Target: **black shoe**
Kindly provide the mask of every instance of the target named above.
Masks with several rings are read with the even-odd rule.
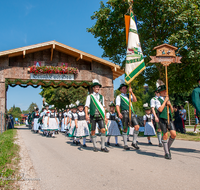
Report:
[[[136,149],[138,150],[139,148],[137,144],[136,142],[136,144],[132,143],[131,145]]]
[[[98,152],[98,149],[96,147],[92,150],[95,152]]]
[[[147,143],[150,145],[152,145],[152,143],[150,142]]]
[[[86,143],[85,145],[84,143],[83,147],[87,147]]]
[[[117,144],[115,144],[116,147],[120,147],[119,146],[118,142]]]
[[[106,148],[101,148],[101,151],[104,152],[108,153],[110,151],[105,147]]]
[[[110,142],[107,142],[107,145],[110,145]]]
[[[80,140],[79,142],[78,140],[78,144],[81,144]]]
[[[130,150],[130,149],[127,144],[126,146],[125,144],[124,149],[126,150]]]
[[[129,139],[126,140],[129,141]]]
[[[79,143],[80,142],[76,141],[76,145],[79,145]]]
[[[166,153],[165,155],[165,159],[167,159],[171,160],[171,158],[170,154]]]
[[[163,147],[162,143],[159,143],[158,147],[159,145],[159,147]]]
[[[73,141],[73,144],[76,144],[76,141]]]

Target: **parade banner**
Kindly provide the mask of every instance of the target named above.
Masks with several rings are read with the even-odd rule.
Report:
[[[30,76],[31,79],[44,80],[74,80],[74,74],[35,74],[31,73]]]
[[[132,11],[130,17],[130,22],[128,39],[127,52],[126,56],[125,75],[125,82],[128,84],[132,82],[145,68],[145,65],[142,51],[141,47],[138,33],[135,19]]]

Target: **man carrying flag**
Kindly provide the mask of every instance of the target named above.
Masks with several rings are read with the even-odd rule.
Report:
[[[104,107],[105,107],[104,101],[104,97],[100,94],[99,95],[99,91],[101,87],[101,85],[97,79],[94,79],[92,82],[91,88],[93,89],[93,93],[87,96],[85,107],[86,120],[89,121],[90,118],[91,130],[91,137],[93,144],[94,148],[94,152],[97,152],[98,150],[96,146],[96,138],[95,131],[97,122],[98,124],[98,125],[101,130],[101,151],[105,152],[109,152],[109,151],[105,146],[106,135],[105,132],[105,120],[107,120],[105,116],[105,111]],[[90,117],[88,114],[88,107],[90,110]]]
[[[130,125],[135,128],[134,129],[133,139],[132,146],[137,149],[139,149],[139,148],[136,141],[137,141],[137,137],[139,133],[139,125],[133,109],[132,104],[131,105],[131,123],[129,123],[129,94],[126,94],[127,92],[128,85],[124,84],[126,83],[122,83],[118,89],[119,91],[120,89],[121,94],[116,97],[116,107],[118,115],[119,118],[122,119],[123,129],[122,135],[124,143],[124,148],[125,150],[129,150],[130,149],[127,144],[127,134],[128,126]],[[131,101],[133,102],[137,102],[137,99],[133,92],[131,87],[129,87],[129,92],[131,95]]]

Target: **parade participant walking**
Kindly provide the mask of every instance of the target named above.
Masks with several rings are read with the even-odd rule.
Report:
[[[107,119],[105,117],[105,111],[104,107],[105,107],[104,101],[104,97],[100,94],[99,95],[99,91],[101,87],[101,85],[97,79],[92,80],[93,84],[91,86],[93,93],[87,96],[86,102],[85,106],[86,120],[90,120],[91,128],[91,136],[94,148],[94,152],[97,152],[98,150],[96,144],[96,134],[95,136],[96,123],[98,123],[98,127],[100,128],[101,132],[101,151],[105,152],[109,152],[109,151],[105,146],[106,134],[105,125],[105,121],[107,121]],[[90,117],[88,114],[88,109],[90,109]]]
[[[70,128],[68,134],[69,132],[69,137],[73,137],[73,144],[79,144],[79,138],[77,141],[78,143],[76,143],[76,137],[75,138],[74,133],[76,129],[77,127],[78,129],[78,121],[77,106],[72,104],[71,105],[72,112],[69,116],[70,120]]]
[[[152,110],[152,112],[154,116],[155,126],[156,131],[157,129],[157,136],[159,145],[157,146],[162,147],[161,133],[161,129],[159,123],[159,117],[158,113],[159,113],[156,108],[156,102],[160,95],[156,88],[155,92],[154,90],[155,94],[155,98],[154,96],[150,101],[150,105]]]
[[[115,107],[116,107],[114,103],[112,101],[109,106],[110,108],[110,112],[106,113],[106,117],[108,121],[107,120],[106,126],[107,124],[107,134],[108,138],[107,141],[107,145],[110,145],[110,138],[111,136],[115,136],[115,146],[119,146],[118,141],[118,136],[122,136],[121,135],[118,125],[117,120],[119,120],[119,118],[118,118],[116,113],[115,112]]]
[[[151,136],[155,136],[155,130],[153,124],[153,117],[151,113],[151,107],[149,107],[148,103],[144,104],[143,106],[145,110],[145,114],[146,113],[143,117],[144,125],[144,136],[147,136],[148,142],[148,144],[152,145],[150,138]]]
[[[58,114],[59,126],[59,130],[60,132],[61,128],[63,116],[61,109],[60,108]]]
[[[43,134],[48,136],[48,131],[47,130],[49,126],[49,119],[51,111],[49,110],[49,106],[46,102],[45,104],[45,108],[46,108],[43,113]]]
[[[55,131],[59,130],[58,129],[58,123],[57,118],[55,114],[55,110],[54,105],[51,106],[51,110],[50,117],[48,119],[49,124],[47,128],[47,132],[48,130],[51,137],[52,136],[54,139],[55,137]]]
[[[169,98],[166,94],[166,87],[163,82],[162,82],[158,88],[158,92],[160,93],[160,97],[157,99],[156,104],[156,109],[158,110],[159,114],[159,121],[160,127],[163,133],[163,141],[162,139],[165,155],[165,159],[171,159],[171,157],[170,148],[175,139],[176,135],[175,127],[172,121],[172,118],[173,108],[169,100]],[[169,106],[169,112],[170,110],[169,119],[169,125],[168,122],[168,117],[167,110],[167,106]],[[170,132],[170,136],[168,141],[168,135],[167,130],[171,131]]]
[[[193,90],[192,95],[192,101],[194,108],[195,106],[196,112],[196,114],[197,120],[200,115],[200,77],[197,81],[199,85],[198,87]],[[195,129],[196,131],[196,128]]]
[[[78,103],[78,114],[77,112],[78,116],[78,128],[76,128],[74,135],[77,139],[81,138],[82,136],[83,140],[83,147],[87,147],[86,144],[86,137],[89,136],[89,131],[88,124],[86,120],[85,115],[86,115],[84,111],[84,105],[82,103]],[[77,140],[76,142],[77,146],[79,144]]]
[[[127,94],[127,89],[128,87],[129,86],[124,83],[122,83],[118,89],[121,93],[121,94],[116,97],[116,107],[118,115],[119,118],[122,119],[123,128],[122,137],[123,135],[124,147],[125,150],[129,150],[130,149],[127,144],[127,136],[128,124],[134,127],[133,139],[132,146],[137,149],[139,149],[139,147],[137,143],[137,139],[139,132],[139,125],[133,109],[132,104],[131,105],[131,124],[129,124],[129,94]],[[133,92],[131,87],[130,86],[129,91],[131,94],[131,101],[133,102],[137,102],[137,99]],[[120,110],[121,108],[121,112]]]
[[[66,115],[64,111],[64,108],[62,111],[62,114],[61,118],[62,116],[61,125],[61,130],[60,131],[64,133],[65,131],[65,115]]]
[[[40,109],[36,108],[34,113],[33,116],[33,124],[32,122],[33,126],[33,131],[37,133],[38,133],[40,123],[38,122],[39,116],[40,118],[39,110]]]

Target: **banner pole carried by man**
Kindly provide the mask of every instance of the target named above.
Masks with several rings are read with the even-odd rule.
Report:
[[[132,10],[131,1],[129,0],[130,8],[129,7],[130,12],[130,16],[126,15],[125,16],[126,33],[127,51],[126,57],[125,72],[125,82],[121,84],[119,88],[118,88],[121,92],[121,93],[116,99],[116,107],[119,118],[122,119],[123,128],[122,137],[123,135],[124,145],[124,149],[129,151],[129,147],[127,145],[127,133],[128,125],[134,127],[134,130],[132,146],[137,149],[139,149],[138,145],[137,144],[137,138],[139,131],[139,125],[132,106],[132,101],[136,103],[137,99],[131,88],[131,82],[145,69],[145,65],[142,52],[138,34],[137,30],[136,21]],[[126,94],[127,88],[129,88],[129,94]]]

